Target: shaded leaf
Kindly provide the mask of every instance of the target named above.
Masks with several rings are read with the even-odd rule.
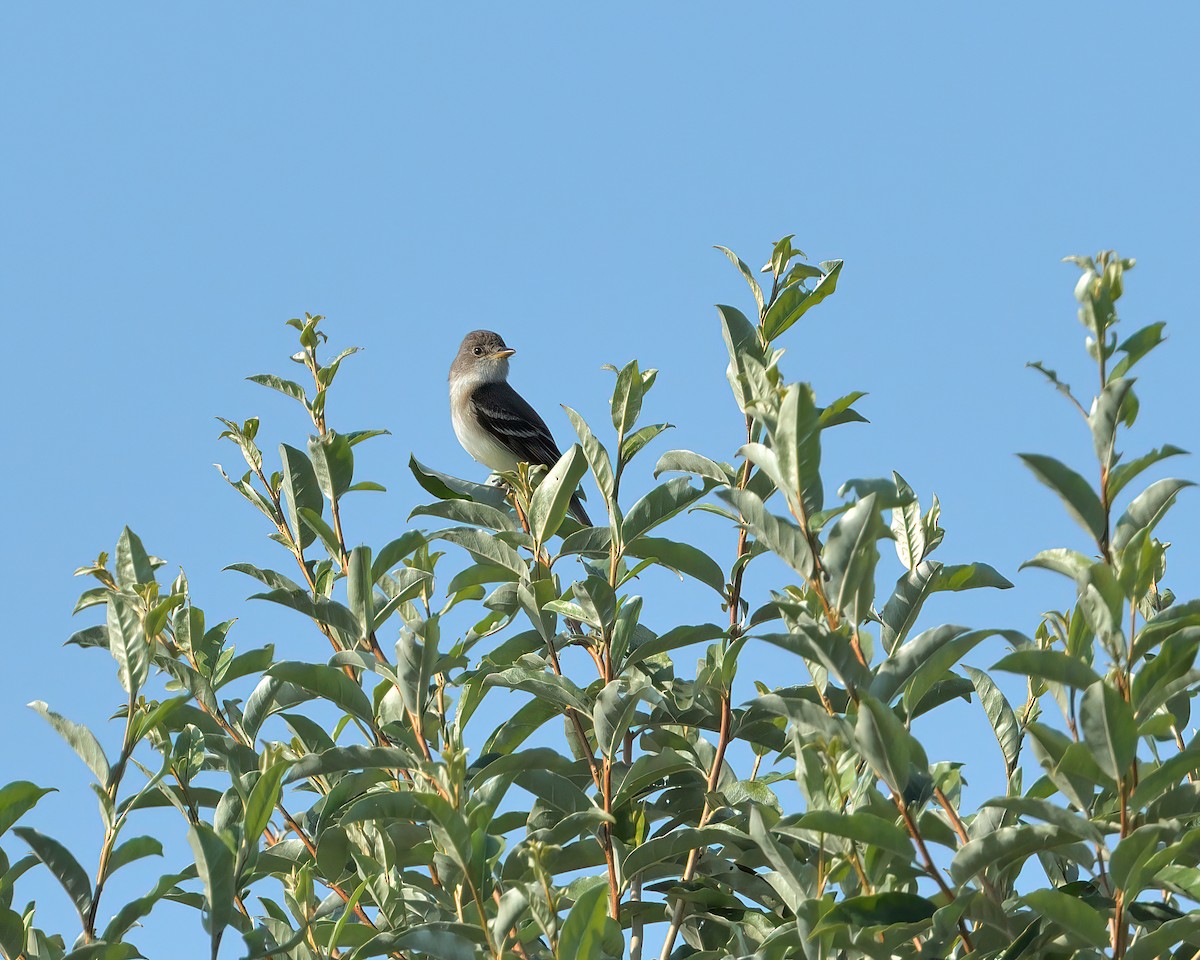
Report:
[[[1100,679],[1093,669],[1084,662],[1061,651],[1040,649],[1023,649],[1012,652],[993,665],[992,669],[1045,679],[1054,682],[1066,684],[1080,690],[1085,690]]]
[[[1042,917],[1052,921],[1064,929],[1081,937],[1093,946],[1102,947],[1108,945],[1107,920],[1099,911],[1077,898],[1053,889],[1040,889],[1023,895],[1022,899]]]
[[[36,857],[45,865],[66,891],[77,910],[81,920],[86,917],[91,907],[92,891],[88,876],[70,851],[56,840],[28,827],[15,827],[13,832],[28,844]]]
[[[47,793],[54,792],[54,788],[41,788],[28,781],[13,781],[0,788],[0,836],[6,832]]]
[[[573,445],[548,472],[536,489],[530,501],[529,514],[530,532],[537,542],[543,543],[557,531],[566,513],[577,487],[587,468],[587,462],[579,445]]]
[[[280,445],[280,455],[283,468],[281,486],[283,504],[286,508],[289,525],[292,535],[302,547],[309,546],[315,537],[315,533],[301,520],[300,509],[309,509],[319,515],[323,507],[323,500],[312,463],[304,452],[285,444]]]
[[[1118,520],[1113,535],[1113,545],[1118,551],[1123,549],[1137,532],[1144,530],[1151,532],[1174,502],[1176,496],[1181,490],[1194,485],[1191,481],[1170,478],[1158,481],[1152,484],[1129,504],[1127,509]]]
[[[893,891],[879,894],[850,897],[836,904],[825,916],[815,933],[832,926],[845,924],[857,929],[868,927],[919,923],[930,919],[936,910],[936,905],[928,899],[915,894]]]
[[[374,716],[370,701],[360,686],[348,677],[343,671],[329,666],[292,661],[282,661],[271,666],[266,675],[292,684],[333,703],[345,711],[369,723],[373,723]]]
[[[1057,493],[1067,506],[1070,513],[1097,542],[1103,541],[1106,531],[1106,521],[1104,509],[1096,493],[1084,478],[1061,462],[1051,457],[1035,454],[1019,454],[1021,458],[1040,481]]]
[[[237,892],[235,885],[233,853],[220,836],[206,823],[193,824],[188,833],[188,840],[193,852],[198,876],[204,886],[206,911],[211,942],[211,957],[216,960],[222,934],[233,918],[234,906],[233,899]]]
[[[92,772],[101,786],[106,787],[111,773],[110,765],[102,747],[95,736],[87,727],[65,718],[49,709],[44,701],[32,701],[27,705],[44,718],[71,747]]]

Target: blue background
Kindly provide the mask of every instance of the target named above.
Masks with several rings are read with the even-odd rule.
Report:
[[[274,641],[281,656],[321,659],[324,640],[284,612],[244,603],[254,584],[221,568],[240,559],[287,569],[259,519],[210,466],[241,467],[236,450],[218,442],[215,417],[263,416],[263,447],[304,438],[303,413],[242,377],[267,370],[292,376],[290,315],[321,311],[336,344],[366,347],[346,365],[329,413],[335,428],[387,427],[394,435],[361,448],[359,475],[390,487],[347,504],[348,539],[383,545],[424,498],[405,470],[409,453],[455,474],[482,478],[449,430],[445,374],[461,334],[479,326],[497,329],[518,349],[512,380],[567,442],[566,402],[602,429],[612,377],[599,364],[636,358],[662,370],[646,414],[678,425],[656,451],[685,446],[731,460],[740,439],[713,302],[749,303],[743,282],[710,244],[730,245],[755,267],[784,233],[816,259],[845,258],[839,292],[784,337],[786,374],[814,382],[819,400],[868,389],[859,407],[873,423],[836,431],[825,451],[829,497],[844,478],[901,472],[925,502],[937,492],[948,533],[941,560],[987,560],[1017,582],[1014,591],[948,597],[927,607],[924,627],[948,620],[1034,631],[1040,611],[1072,603],[1070,584],[1017,566],[1045,546],[1085,546],[1083,534],[1012,454],[1051,451],[1092,474],[1091,441],[1071,408],[1022,365],[1041,358],[1082,389],[1091,381],[1071,293],[1077,271],[1058,258],[1111,246],[1139,259],[1123,302],[1124,330],[1166,319],[1172,341],[1141,368],[1142,416],[1131,453],[1167,442],[1196,447],[1194,277],[1197,249],[1195,8],[1020,5],[612,5],[605,7],[337,4],[52,5],[10,2],[0,12],[4,378],[4,670],[0,675],[0,770],[58,788],[30,819],[94,863],[100,830],[82,766],[24,703],[38,697],[118,743],[116,671],[103,653],[59,646],[72,629],[73,569],[112,545],[125,522],[173,566],[183,564],[211,622],[233,616],[240,649]],[[998,790],[999,755],[976,703],[924,734],[932,759],[968,758],[968,806]],[[196,914],[167,905],[136,940],[148,956],[206,956]],[[712,593],[663,579],[646,596],[650,625],[722,619]],[[1197,592],[1196,501],[1185,497],[1160,534],[1177,540],[1167,581],[1183,596]],[[750,647],[741,677],[800,683],[800,666],[772,648]],[[673,521],[676,535],[690,529],[728,565],[734,536],[711,516]],[[76,932],[64,895],[36,883],[45,926]],[[111,888],[112,905],[151,886],[154,876],[135,867]],[[765,565],[748,576],[756,598],[785,577]],[[649,485],[650,452],[626,484],[630,499]],[[966,661],[987,668],[1002,650],[984,646]],[[900,572],[886,543],[882,590]],[[163,870],[187,856],[174,844]],[[494,720],[512,708],[495,696]]]

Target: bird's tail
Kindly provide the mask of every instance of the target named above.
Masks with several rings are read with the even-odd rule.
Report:
[[[573,494],[570,504],[570,511],[572,515],[577,521],[586,526],[593,526],[578,494]]]

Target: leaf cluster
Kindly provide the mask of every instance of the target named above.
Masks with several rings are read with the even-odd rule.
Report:
[[[787,237],[773,246],[762,283],[734,252],[720,248],[747,282],[755,310],[717,306],[744,443],[725,460],[678,448],[658,455],[649,491],[629,499],[621,481],[671,425],[641,420],[658,372],[632,360],[614,371],[610,432],[567,410],[578,438],[558,463],[473,483],[411,458],[411,473],[431,499],[410,512],[426,523],[368,545],[347,537],[345,498],[383,487],[358,476],[354,449],[384,430],[336,430],[326,422],[327,397],[351,349],[325,361],[322,316],[292,320],[309,386],[270,374],[250,378],[301,405],[313,434],[269,457],[258,445],[259,420],[221,420],[247,469],[225,480],[257,510],[281,552],[283,570],[232,563],[285,623],[321,638],[330,655],[316,662],[277,657],[274,646],[234,641],[233,621],[210,622],[181,573],[170,583],[132,530],[79,574],[94,581],[76,607],[102,615],[68,642],[111,654],[122,695],[120,752],[110,756],[94,733],[40,701],[31,704],[84,763],[99,801],[103,838],[93,866],[53,837],[18,823],[48,790],[18,779],[0,790],[0,950],[6,958],[136,958],[136,924],[165,899],[196,908],[213,958],[232,929],[248,958],[685,958],[1191,958],[1200,946],[1200,748],[1186,737],[1200,674],[1200,601],[1179,602],[1164,584],[1168,544],[1156,534],[1187,480],[1159,480],[1130,495],[1142,472],[1182,450],[1170,445],[1127,460],[1117,449],[1140,413],[1131,370],[1162,342],[1161,323],[1118,339],[1116,305],[1132,262],[1109,252],[1082,259],[1076,293],[1099,386],[1089,406],[1043,364],[1035,365],[1083,414],[1096,451],[1092,479],[1051,455],[1021,455],[1085,531],[1082,547],[1045,549],[1026,564],[1063,575],[1074,591],[1030,632],[936,623],[937,593],[1013,586],[988,563],[944,561],[940,502],[924,505],[901,475],[846,480],[831,499],[821,465],[825,431],[862,421],[859,391],[822,403],[808,384],[786,380],[780,339],[837,289],[841,260],[812,265]],[[193,858],[150,882],[147,894],[120,906],[102,898],[111,875],[164,854],[159,839],[133,832],[145,809],[174,808]],[[931,760],[913,721],[939,719],[956,699],[978,705],[999,749]],[[50,871],[79,911],[77,936],[41,929],[35,902],[18,910],[15,889],[34,867]],[[665,570],[704,586],[710,605],[666,626],[649,570]],[[755,679],[749,699],[734,694],[740,656],[751,643],[776,649],[778,676]],[[687,539],[691,513],[716,514],[728,527],[728,551],[715,557]],[[1006,791],[969,810],[962,795],[965,773],[994,760]],[[598,525],[581,527],[567,509],[581,480],[599,490]],[[1010,651],[988,669],[969,664],[990,637]],[[685,649],[700,652],[695,670],[683,670]]]

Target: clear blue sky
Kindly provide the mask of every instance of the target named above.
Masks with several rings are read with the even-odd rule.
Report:
[[[262,415],[266,436],[297,439],[304,425],[286,402],[241,378],[282,368],[292,340],[282,321],[305,310],[327,314],[335,342],[363,345],[329,414],[336,426],[392,430],[361,457],[363,475],[390,487],[349,507],[349,538],[384,544],[422,497],[404,469],[410,452],[453,473],[480,476],[450,433],[445,373],[461,334],[480,325],[500,330],[518,351],[512,379],[567,441],[563,401],[603,425],[611,376],[599,364],[637,358],[662,370],[648,413],[679,425],[667,443],[730,458],[739,441],[713,302],[747,303],[742,282],[710,245],[728,244],[757,266],[775,238],[791,232],[814,259],[845,258],[839,293],[786,336],[788,376],[813,381],[820,400],[863,388],[869,426],[841,430],[826,454],[830,496],[843,478],[902,472],[926,502],[934,489],[944,504],[945,560],[987,559],[1019,584],[1006,594],[962,596],[928,608],[926,626],[949,620],[1034,630],[1039,610],[1071,603],[1069,585],[1016,566],[1044,546],[1083,545],[1080,533],[1012,455],[1034,449],[1090,465],[1090,443],[1070,408],[1022,364],[1040,358],[1077,383],[1085,373],[1067,255],[1112,246],[1139,259],[1124,302],[1125,327],[1167,319],[1171,344],[1146,364],[1135,452],[1169,441],[1196,450],[1194,281],[1198,240],[1195,7],[928,5],[579,5],[201,4],[51,5],[12,1],[1,10],[0,302],[6,343],[3,594],[6,669],[0,673],[0,770],[61,788],[32,819],[93,860],[99,831],[83,768],[24,703],[37,697],[77,719],[102,726],[119,701],[113,667],[99,652],[62,648],[79,582],[69,576],[131,524],[152,551],[185,568],[211,620],[240,616],[235,635],[243,649],[271,640],[289,657],[322,658],[327,651],[285,614],[245,605],[251,582],[220,568],[238,560],[281,563],[256,518],[210,466],[239,462],[212,417]],[[199,919],[177,907],[151,923],[140,942],[150,956],[201,956]],[[1178,541],[1169,578],[1181,596],[1197,592],[1196,498],[1179,505],[1162,534]],[[651,623],[720,618],[704,593],[669,585],[646,604]],[[994,769],[994,749],[973,705],[957,735],[931,733],[931,758],[977,755]],[[783,683],[796,666],[772,650],[751,650],[742,669]],[[45,893],[45,920],[68,922],[61,894]],[[729,534],[705,527],[714,548],[731,550]],[[980,650],[968,662],[989,667],[997,650]],[[166,938],[192,929],[195,949]],[[126,893],[150,887],[144,872]]]

